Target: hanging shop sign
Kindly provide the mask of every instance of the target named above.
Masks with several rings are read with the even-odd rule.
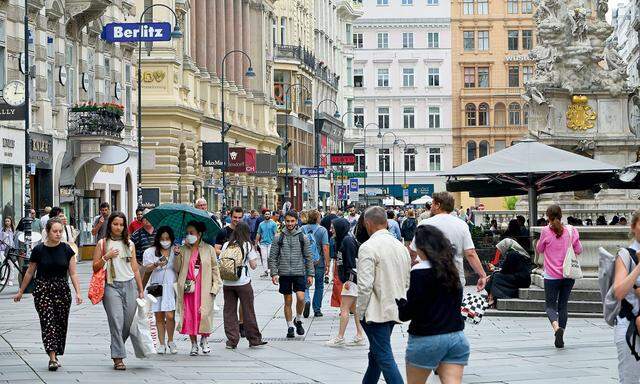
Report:
[[[246,173],[246,148],[240,147],[230,147],[229,150],[229,155],[228,162],[227,171],[231,172],[242,173]]]
[[[203,166],[210,167],[217,169],[222,169],[225,164],[227,160],[227,155],[229,151],[228,143],[223,143],[215,142],[213,143],[203,143],[202,150]]]
[[[151,209],[156,208],[160,203],[160,188],[142,188],[142,202],[141,207]]]
[[[30,133],[30,144],[29,157],[30,163],[35,164],[35,167],[41,169],[52,169],[53,157],[52,152],[53,146],[52,135],[45,135],[37,133]]]
[[[171,24],[167,22],[160,22],[158,23],[109,23],[104,26],[101,37],[109,43],[122,42],[142,42],[165,41],[171,41]]]
[[[331,165],[354,165],[356,161],[356,157],[355,154],[349,153],[331,153],[330,156]]]
[[[256,149],[253,149],[247,148],[245,152],[245,165],[246,173],[253,174],[256,172],[256,156],[257,154]]]
[[[264,177],[275,176],[277,173],[277,160],[275,155],[261,153],[256,154],[256,169],[253,175]]]

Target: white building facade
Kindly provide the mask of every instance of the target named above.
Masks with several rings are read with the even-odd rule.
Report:
[[[640,85],[640,78],[639,73],[640,55],[639,35],[640,27],[640,9],[638,4],[635,0],[631,0],[625,3],[619,3],[616,9],[613,10],[612,17],[612,24],[614,28],[614,33],[618,41],[618,50],[621,57],[627,62],[628,85],[631,87],[636,87]]]
[[[366,129],[351,129],[348,134],[351,150],[357,155],[353,175],[359,178],[361,201],[366,191],[369,203],[388,195],[409,202],[421,196],[445,189],[444,180],[438,173],[451,168],[452,161],[450,4],[442,0],[373,0],[364,3],[364,16],[354,23],[353,34],[355,57],[353,68],[354,101],[353,108],[357,125]]]

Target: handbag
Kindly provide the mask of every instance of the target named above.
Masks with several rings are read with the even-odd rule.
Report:
[[[578,280],[583,278],[583,275],[580,264],[574,251],[573,246],[573,226],[566,226],[569,233],[569,243],[565,257],[563,263],[563,278]]]
[[[93,273],[92,277],[90,281],[88,293],[88,297],[94,305],[98,303],[103,300],[105,290],[106,278],[106,265],[98,271]],[[102,251],[102,257],[106,256],[105,255],[105,251],[106,245],[103,240]]]
[[[146,290],[148,294],[157,298],[161,297],[163,293],[163,286],[166,273],[166,267],[167,266],[163,267],[163,280],[162,278],[163,283],[162,284],[156,283],[149,284],[146,289]]]
[[[485,297],[481,295],[469,292],[464,295],[461,306],[461,314],[465,321],[476,325],[480,323],[482,319],[485,312],[489,306],[488,302]]]

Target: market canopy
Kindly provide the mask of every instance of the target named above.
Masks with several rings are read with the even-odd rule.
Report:
[[[411,204],[416,205],[421,205],[430,204],[432,203],[432,199],[429,195],[425,195],[413,201],[412,200]]]

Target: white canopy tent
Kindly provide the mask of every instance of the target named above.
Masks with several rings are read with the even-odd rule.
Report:
[[[424,195],[424,196],[412,201],[411,204],[416,205],[420,205],[431,204],[433,199],[429,196],[428,195]]]
[[[399,200],[394,197],[389,197],[384,199],[383,200],[383,205],[386,206],[403,206],[405,205],[403,201]]]

